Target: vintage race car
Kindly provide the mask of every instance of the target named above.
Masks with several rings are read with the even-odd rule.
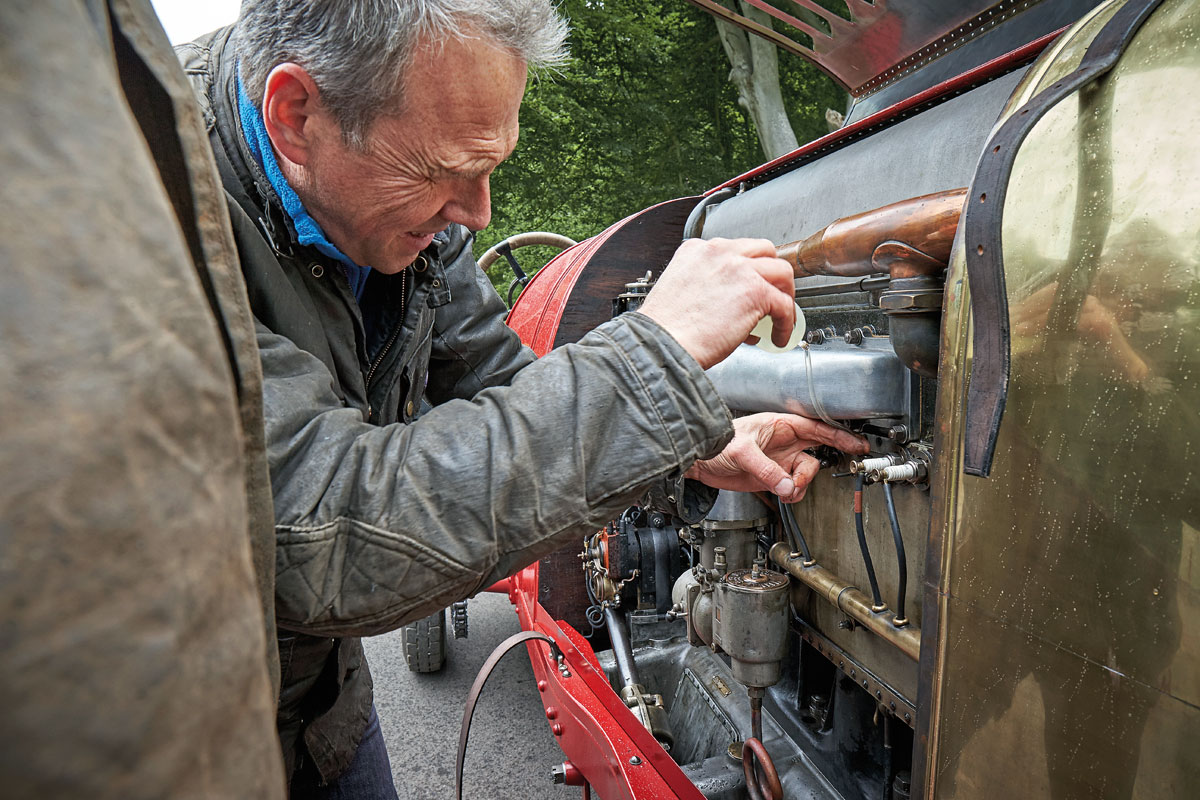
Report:
[[[1190,798],[1200,796],[1200,176],[1200,4],[1191,0],[880,0],[748,2],[780,21],[770,31],[713,0],[691,1],[810,58],[850,90],[852,103],[842,128],[697,197],[679,198],[640,212],[562,253],[532,280],[510,314],[510,323],[539,354],[572,341],[614,314],[633,310],[684,237],[765,236],[792,262],[809,334],[802,346],[775,356],[746,345],[708,374],[734,412],[789,411],[829,420],[869,437],[868,458],[818,450],[824,468],[801,503],[783,507],[762,496],[723,492],[701,519],[682,509],[633,508],[585,542],[544,559],[502,584],[526,629],[551,637],[561,658],[540,642],[527,644],[549,724],[566,757],[555,779],[618,798],[975,798]]]

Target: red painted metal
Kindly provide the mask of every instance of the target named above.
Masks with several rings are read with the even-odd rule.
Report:
[[[737,187],[741,182],[753,183],[759,178],[767,174],[784,171],[795,162],[830,149],[847,140],[857,138],[886,124],[894,122],[932,102],[955,95],[1000,76],[1034,59],[1067,28],[1063,27],[955,77],[806,144],[791,152],[755,168],[708,191],[705,196],[726,187]]]
[[[596,251],[624,224],[639,214],[634,214],[609,227],[604,231],[560,253],[538,272],[522,292],[511,310],[507,320],[509,326],[517,332],[524,343],[532,348],[540,358],[553,348],[558,326],[578,277]]]
[[[547,647],[528,647],[532,667],[551,729],[564,753],[596,792],[606,800],[664,800],[671,798],[703,800],[703,796],[669,756],[617,697],[588,642],[567,624],[553,619],[537,601],[538,567],[536,563],[509,579],[509,600],[515,605],[522,629],[542,632],[553,638],[564,655],[568,675],[561,673]]]

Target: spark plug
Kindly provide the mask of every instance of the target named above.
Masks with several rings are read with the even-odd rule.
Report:
[[[901,463],[903,457],[898,455],[891,454],[881,457],[868,458],[857,461],[851,461],[850,466],[850,470],[851,474],[857,474],[861,473],[870,474],[878,470]]]
[[[872,471],[870,475],[874,480],[892,483],[908,482],[913,483],[923,482],[927,477],[927,466],[922,462],[909,460],[901,464],[886,466]]]

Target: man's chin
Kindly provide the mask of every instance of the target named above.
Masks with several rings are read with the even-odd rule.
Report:
[[[389,275],[398,274],[408,267],[413,265],[417,261],[420,254],[415,251],[407,253],[391,254],[387,260],[377,264],[372,264],[372,270]]]

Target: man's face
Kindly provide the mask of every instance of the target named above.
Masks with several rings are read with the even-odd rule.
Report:
[[[519,58],[480,39],[450,40],[438,46],[421,48],[405,79],[405,104],[399,114],[379,116],[367,132],[364,152],[345,146],[335,124],[321,126],[322,135],[316,140],[302,181],[294,189],[331,241],[354,262],[388,274],[400,273],[451,222],[478,232],[490,222],[489,175],[512,152],[518,139],[518,113],[526,82],[526,66]]]

